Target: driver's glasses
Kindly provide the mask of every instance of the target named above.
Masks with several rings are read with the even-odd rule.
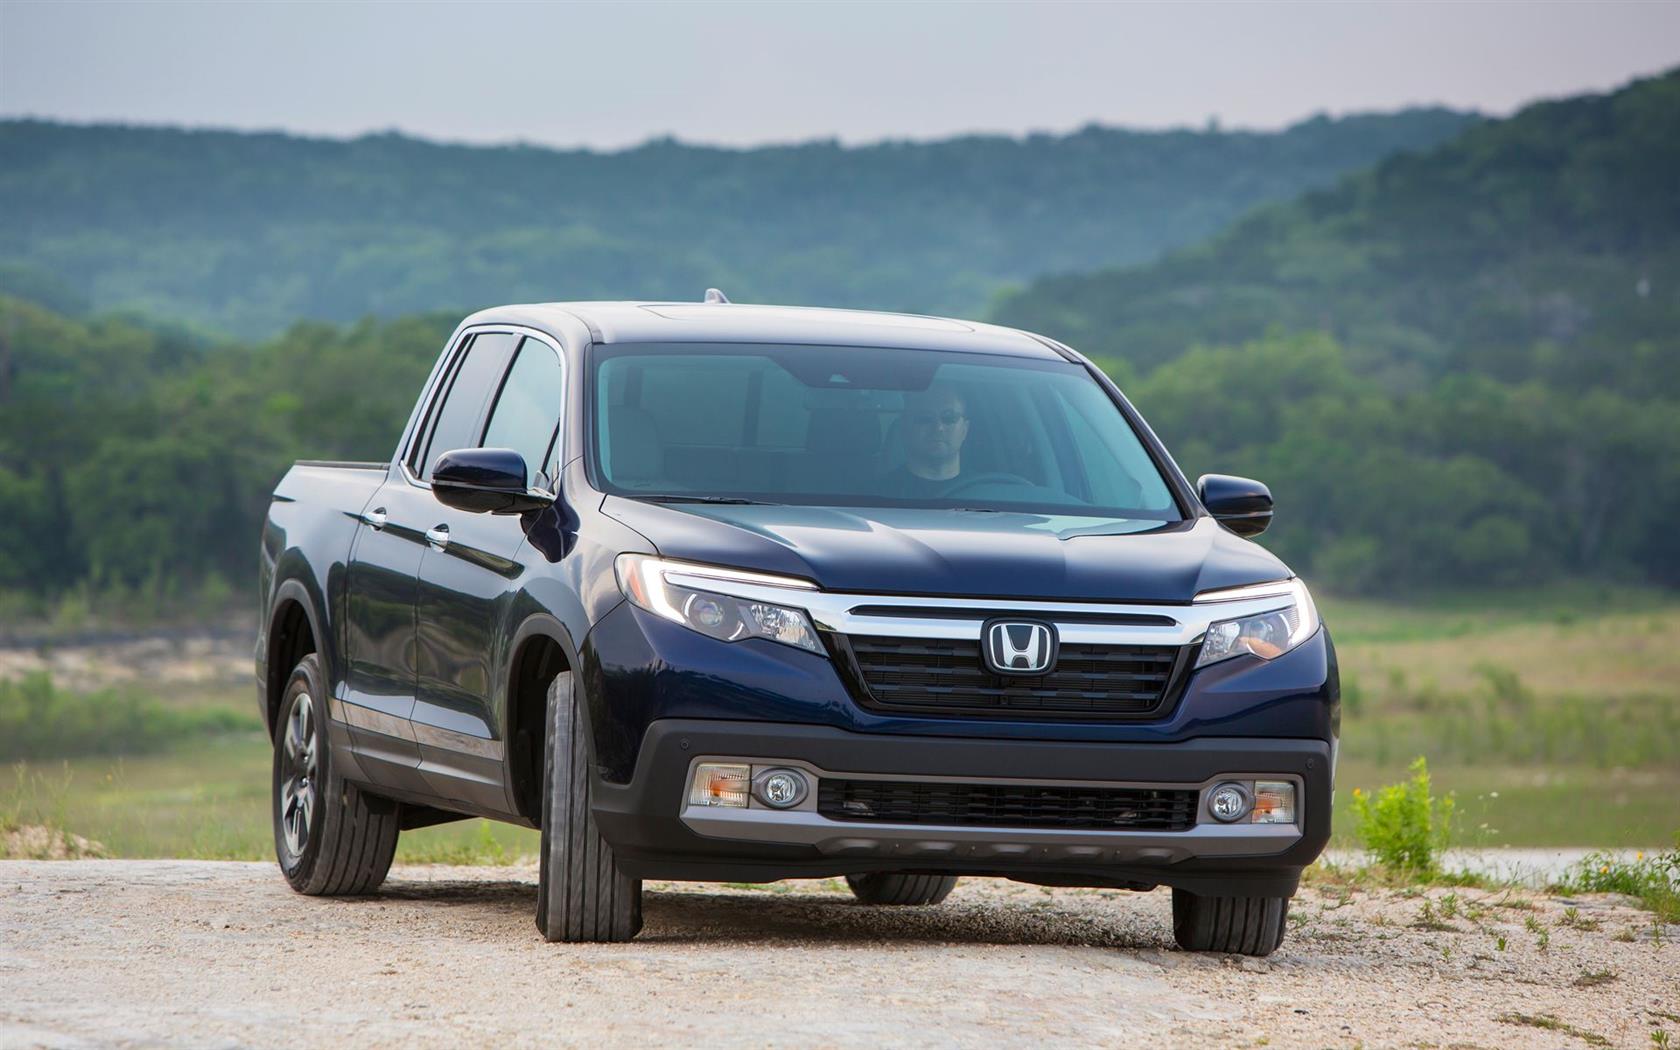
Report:
[[[912,413],[909,419],[912,424],[918,426],[932,426],[937,425],[954,426],[964,421],[966,417],[961,411],[949,409],[938,413],[930,412],[922,412]]]

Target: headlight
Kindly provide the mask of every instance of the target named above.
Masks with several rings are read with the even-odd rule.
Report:
[[[615,563],[618,582],[625,596],[638,607],[716,639],[731,642],[756,636],[819,654],[825,652],[804,609],[733,596],[687,585],[709,579],[799,590],[814,589],[806,581],[661,559],[645,554],[620,554]]]
[[[1247,604],[1257,599],[1277,598],[1278,608],[1212,623],[1208,628],[1195,664],[1197,668],[1245,653],[1272,659],[1298,646],[1318,629],[1319,619],[1307,588],[1301,580],[1294,578],[1288,581],[1205,593],[1197,596],[1196,603],[1241,601]]]

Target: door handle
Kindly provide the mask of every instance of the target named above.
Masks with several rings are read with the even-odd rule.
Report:
[[[376,531],[382,530],[387,521],[387,511],[382,507],[371,511],[364,511],[361,517],[363,522]]]
[[[427,531],[425,535],[427,542],[440,550],[448,547],[450,530],[446,524],[441,524]]]

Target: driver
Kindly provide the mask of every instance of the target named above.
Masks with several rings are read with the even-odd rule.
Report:
[[[961,481],[961,451],[969,430],[964,399],[954,388],[935,385],[924,391],[907,395],[902,416],[901,437],[905,454],[905,463],[884,478],[887,492],[906,497],[938,497]]]

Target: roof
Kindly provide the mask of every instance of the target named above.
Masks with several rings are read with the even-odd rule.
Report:
[[[691,342],[772,343],[898,347],[972,352],[1055,359],[1062,355],[1037,337],[1014,329],[965,320],[894,313],[837,309],[720,303],[674,302],[576,302],[503,306],[480,311],[466,321],[470,324],[505,322],[551,328],[569,316],[585,323],[597,343]]]

